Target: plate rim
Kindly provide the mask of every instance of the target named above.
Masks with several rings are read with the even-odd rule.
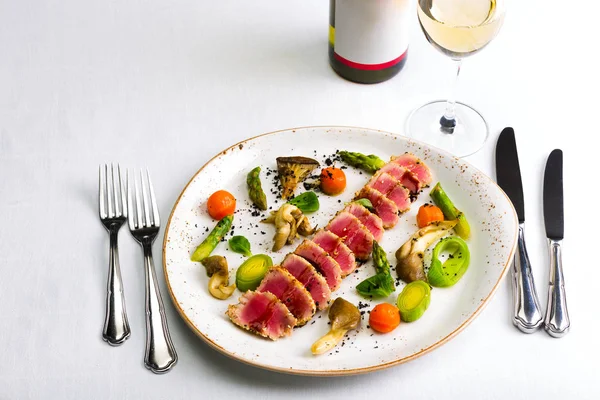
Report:
[[[205,335],[191,322],[177,301],[168,276],[166,264],[166,251],[168,234],[174,213],[183,195],[191,184],[202,171],[218,157],[241,145],[261,137],[277,134],[282,132],[313,129],[354,129],[375,132],[392,136],[398,136],[413,142],[433,149],[454,159],[461,159],[446,151],[431,145],[400,134],[378,129],[354,126],[334,125],[318,125],[314,126],[305,126],[282,129],[256,135],[238,142],[215,154],[195,172],[179,194],[171,210],[164,232],[162,248],[162,257],[163,273],[171,301],[180,316],[192,331],[211,347],[230,358],[248,365],[275,372],[304,376],[349,376],[370,373],[406,363],[429,353],[447,343],[470,325],[489,303],[495,294],[508,271],[509,266],[514,257],[517,245],[518,229],[518,217],[511,201],[502,188],[487,175],[467,161],[463,160],[468,166],[489,179],[501,192],[505,196],[512,211],[512,215],[515,222],[515,229],[512,249],[500,275],[489,294],[475,311],[458,327],[453,331],[433,344],[409,356],[392,361],[368,367],[339,370],[328,370],[324,371],[304,369],[283,368],[248,360],[228,351]]]

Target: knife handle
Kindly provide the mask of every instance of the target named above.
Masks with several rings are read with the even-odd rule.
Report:
[[[525,243],[524,232],[524,224],[520,223],[519,228],[517,253],[515,256],[513,266],[513,297],[514,305],[513,324],[520,330],[525,333],[533,333],[539,328],[543,321],[538,298],[533,277],[531,271],[531,267]]]
[[[548,293],[548,303],[544,323],[546,332],[551,336],[557,338],[563,337],[568,331],[570,327],[570,321],[567,307],[563,273],[562,264],[561,240],[549,239],[550,259],[551,264],[550,269],[550,279]]]

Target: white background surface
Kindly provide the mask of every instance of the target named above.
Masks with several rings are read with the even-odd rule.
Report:
[[[458,398],[479,399],[596,399],[600,397],[598,280],[597,239],[597,157],[599,69],[596,21],[600,8],[595,1],[572,3],[536,0],[513,2],[499,37],[484,51],[464,63],[459,99],[477,106],[490,122],[491,138],[484,149],[467,160],[494,177],[493,151],[498,133],[508,124],[516,128],[525,191],[528,246],[542,305],[546,305],[548,262],[541,207],[542,175],[546,157],[554,147],[565,150],[566,239],[564,243],[564,262],[572,331],[564,339],[552,339],[542,331],[526,336],[510,325],[510,288],[507,280],[482,315],[458,337],[434,352],[404,365],[373,374],[344,378],[305,378],[277,374],[243,365],[211,350],[187,328],[170,304],[161,270],[159,274],[179,363],[170,373],[157,377],[143,367],[144,327],[142,253],[125,229],[120,234],[120,252],[132,336],[123,346],[113,349],[101,340],[109,239],[97,218],[97,166],[111,160],[129,168],[146,166],[151,169],[163,220],[191,175],[219,150],[245,138],[273,130],[310,125],[356,125],[402,133],[407,112],[426,101],[444,96],[453,73],[450,63],[426,44],[414,18],[409,56],[405,69],[395,79],[372,87],[353,84],[336,77],[327,64],[327,1],[191,1],[0,0],[0,399],[242,398],[344,398],[349,396],[418,399]]]

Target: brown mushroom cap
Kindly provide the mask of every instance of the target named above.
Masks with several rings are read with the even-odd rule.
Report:
[[[214,255],[206,258],[202,262],[206,269],[207,274],[210,278],[216,273],[222,272],[228,276],[228,266],[226,258],[222,256],[218,255]]]
[[[330,307],[328,314],[331,324],[331,330],[348,330],[355,329],[359,325],[361,318],[360,312],[356,306],[340,297],[338,297]]]

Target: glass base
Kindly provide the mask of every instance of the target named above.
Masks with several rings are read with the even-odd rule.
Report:
[[[475,153],[482,148],[489,135],[489,129],[487,123],[481,114],[473,108],[463,103],[457,102],[455,107],[456,119],[456,126],[451,133],[440,125],[440,120],[446,110],[446,102],[441,100],[428,103],[413,111],[409,116],[406,123],[406,135],[447,151],[455,156],[464,157]]]

